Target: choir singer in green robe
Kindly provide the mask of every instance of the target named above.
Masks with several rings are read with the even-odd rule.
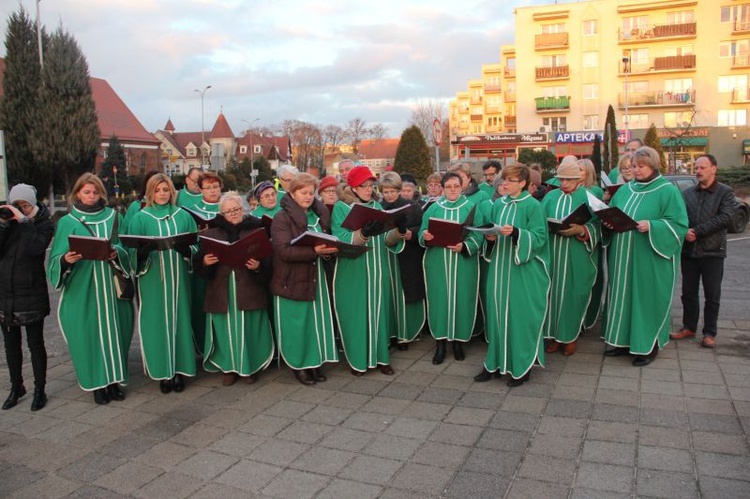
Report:
[[[633,366],[649,365],[669,340],[672,294],[679,270],[682,244],[688,228],[687,214],[681,191],[660,174],[660,159],[658,153],[650,147],[642,146],[635,151],[632,160],[634,180],[620,187],[613,197],[610,206],[618,207],[638,224],[636,229],[612,234],[607,253],[609,276],[606,323],[604,334],[606,343],[614,348],[605,351],[605,356],[634,355]],[[603,227],[608,227],[607,222],[602,222]]]
[[[489,222],[495,225],[497,233],[486,235],[487,245],[485,256],[490,262],[487,281],[487,329],[488,346],[483,371],[473,378],[478,382],[488,382],[494,375],[511,374],[507,384],[511,387],[519,386],[530,379],[530,371],[535,362],[544,365],[543,330],[548,302],[550,279],[547,251],[548,234],[546,218],[541,205],[527,190],[530,178],[529,167],[510,164],[502,170],[501,174],[505,195],[497,200],[492,209]]]
[[[58,312],[61,331],[68,345],[79,385],[83,390],[93,392],[95,403],[102,405],[114,400],[121,401],[125,396],[120,386],[128,381],[127,360],[133,329],[133,312],[132,301],[118,299],[115,291],[114,272],[128,273],[130,266],[128,254],[113,235],[115,224],[121,227],[122,217],[107,205],[105,188],[98,176],[86,172],[75,182],[69,197],[71,203],[70,212],[59,220],[49,257],[47,275],[53,287],[62,290]],[[112,239],[112,253],[109,261],[84,259],[81,254],[69,250],[69,239],[71,235]]]

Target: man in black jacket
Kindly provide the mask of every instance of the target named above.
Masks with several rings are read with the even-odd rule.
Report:
[[[700,313],[699,296],[699,288],[701,279],[705,297],[703,338],[701,345],[707,348],[715,348],[724,262],[726,256],[727,230],[736,207],[732,188],[716,181],[717,167],[716,158],[708,153],[696,158],[695,168],[698,184],[683,191],[689,219],[689,227],[683,247],[681,264],[682,280],[683,328],[679,332],[669,335],[675,340],[695,337]]]

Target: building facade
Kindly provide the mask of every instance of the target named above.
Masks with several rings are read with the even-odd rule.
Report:
[[[514,46],[501,46],[499,63],[483,65],[480,79],[470,80],[467,89],[459,91],[450,105],[450,126],[454,157],[473,153],[466,143],[504,142],[487,157],[502,157],[524,145],[503,136],[545,134],[548,141],[534,146],[552,149],[558,157],[571,153],[583,156],[592,144],[583,139],[602,132],[608,106],[614,106],[621,142],[628,136],[642,137],[652,123],[656,126],[672,169],[688,169],[696,155],[711,151],[723,166],[737,166],[750,163],[748,116],[750,108],[750,2],[727,0],[592,0],[579,2],[519,8],[515,11],[516,38]],[[558,145],[559,132],[574,133]]]

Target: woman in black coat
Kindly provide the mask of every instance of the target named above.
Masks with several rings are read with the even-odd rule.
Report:
[[[31,185],[19,184],[11,189],[8,198],[9,204],[0,207],[0,321],[4,338],[6,356],[12,387],[8,397],[2,406],[3,411],[16,406],[19,398],[26,394],[22,374],[21,326],[26,327],[28,347],[30,351],[35,383],[35,387],[31,410],[36,411],[44,407],[47,401],[45,393],[47,358],[43,334],[43,320],[50,312],[50,307],[44,263],[46,249],[52,238],[54,230],[48,209],[36,201],[36,189]]]

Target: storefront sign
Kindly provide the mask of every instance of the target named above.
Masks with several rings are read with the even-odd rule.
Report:
[[[556,143],[593,143],[595,140],[595,136],[599,136],[600,140],[604,140],[603,132],[591,131],[576,131],[572,132],[555,132],[554,139]]]
[[[499,134],[497,135],[474,135],[459,137],[457,142],[461,143],[468,142],[480,142],[507,143],[542,143],[547,142],[547,134]]]

